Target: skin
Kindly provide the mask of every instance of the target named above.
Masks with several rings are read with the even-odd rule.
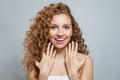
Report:
[[[51,21],[51,25],[49,29],[49,38],[51,42],[48,45],[47,49],[45,53],[43,53],[43,57],[41,61],[40,62],[36,61],[35,62],[36,65],[40,71],[39,76],[39,80],[48,80],[48,76],[63,76],[68,75],[70,80],[93,80],[93,63],[91,58],[90,57],[83,54],[77,52],[78,50],[78,43],[73,41],[71,42],[73,43],[69,43],[72,35],[72,28],[71,21],[70,17],[65,14],[57,14],[59,15],[54,15],[52,20]],[[64,41],[59,41],[59,40],[63,39],[62,40]],[[58,39],[58,41],[57,40],[55,39]]]
[[[54,15],[52,20],[51,21],[50,29],[49,30],[49,34],[51,43],[55,46],[56,50],[58,50],[64,48],[65,48],[66,44],[67,45],[71,38],[72,34],[72,28],[71,19],[69,18],[70,17],[64,14],[57,14],[59,15]],[[64,39],[64,42],[61,44],[57,43],[56,39]]]

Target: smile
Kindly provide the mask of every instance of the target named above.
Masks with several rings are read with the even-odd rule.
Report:
[[[65,39],[63,38],[55,38],[57,44],[63,44]]]

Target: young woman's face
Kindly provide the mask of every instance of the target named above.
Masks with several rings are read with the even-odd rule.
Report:
[[[65,14],[57,14],[59,15],[54,15],[50,23],[49,34],[49,38],[52,44],[58,49],[64,48],[69,42],[71,38],[72,34],[72,25],[71,20],[69,16]]]

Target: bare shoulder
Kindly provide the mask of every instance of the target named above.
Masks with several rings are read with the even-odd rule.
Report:
[[[91,56],[79,53],[78,52],[78,57],[82,59],[80,60],[83,61],[84,61],[82,66],[79,72],[81,77],[81,80],[93,80],[93,61],[91,57]],[[86,58],[86,56],[87,56],[87,57]],[[81,63],[82,63],[83,62],[81,62]]]
[[[92,57],[88,55],[80,53],[77,54],[79,59],[81,60],[79,61],[83,60],[87,55],[87,58],[85,62],[86,64],[90,64],[88,63],[92,64],[93,62]]]

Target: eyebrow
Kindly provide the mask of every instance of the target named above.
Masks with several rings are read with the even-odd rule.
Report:
[[[72,25],[70,24],[64,24],[63,26],[67,25],[70,26]],[[59,26],[56,24],[50,24],[52,25]]]
[[[70,24],[64,24],[70,26],[72,25]]]

